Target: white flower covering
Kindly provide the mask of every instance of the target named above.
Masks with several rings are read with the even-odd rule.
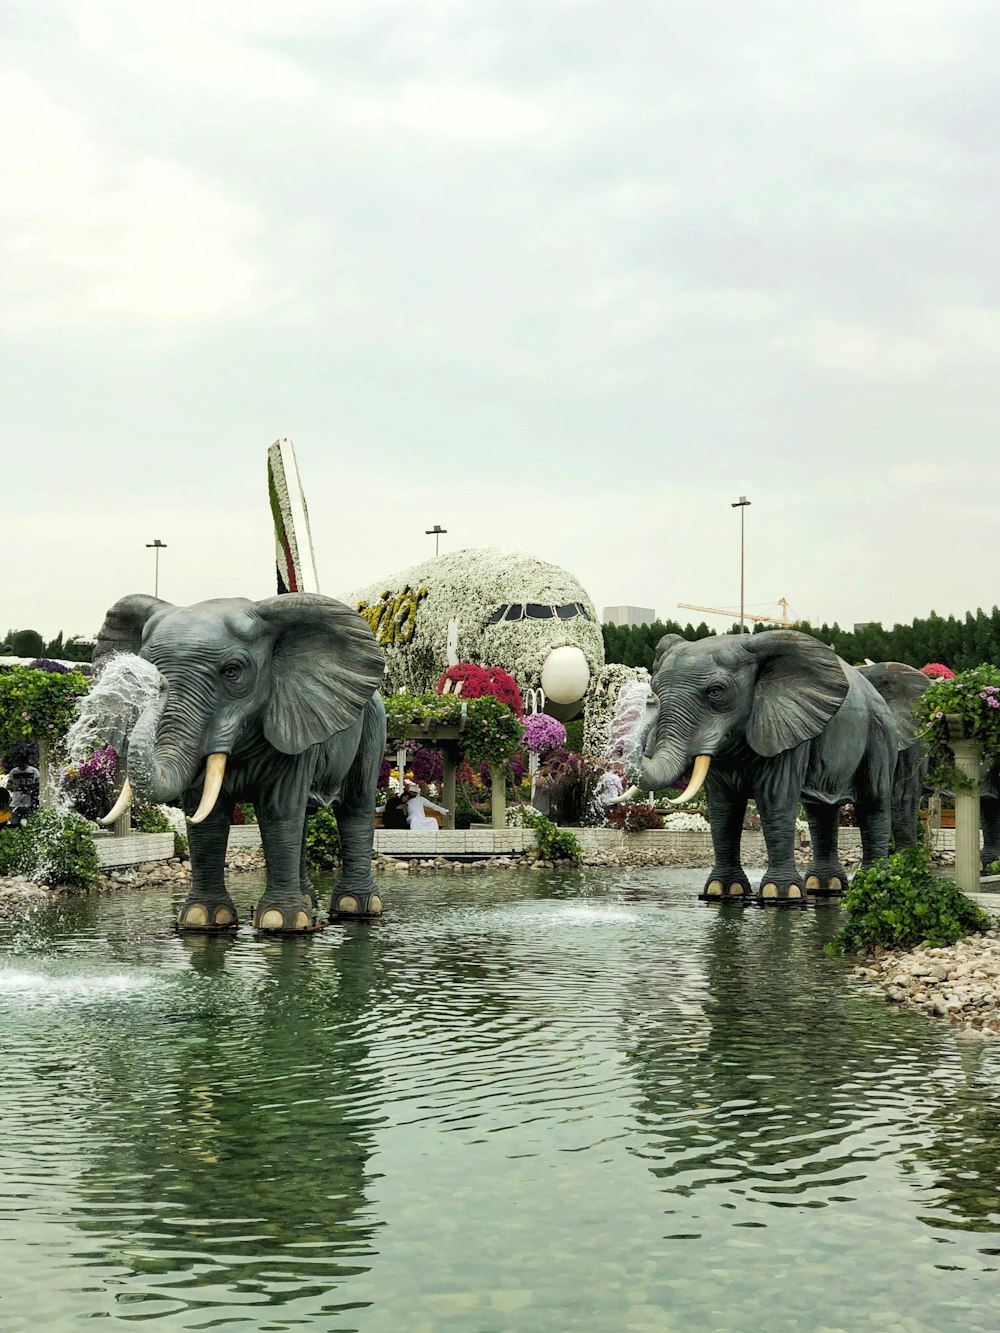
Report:
[[[678,811],[665,815],[663,827],[668,830],[675,831],[709,831],[710,826],[706,818],[697,812],[690,812]]]
[[[598,677],[594,680],[587,701],[583,741],[585,753],[607,761],[611,759],[610,748],[610,734],[619,694],[623,687],[639,682],[648,685],[651,675],[645,667],[629,667],[619,663],[605,665]]]
[[[350,593],[342,599],[354,608],[362,601],[375,605],[386,593],[397,595],[407,586],[416,594],[427,589],[416,605],[413,636],[408,643],[383,644],[386,660],[384,691],[424,692],[433,689],[448,664],[448,621],[457,620],[457,661],[500,667],[513,676],[522,692],[539,687],[542,665],[553,648],[573,644],[582,650],[590,669],[591,685],[604,666],[603,636],[593,605],[580,583],[567,571],[523,553],[491,548],[476,548],[440,555]],[[526,619],[490,624],[490,617],[502,605],[536,602],[551,607],[580,603],[589,614],[568,618]]]

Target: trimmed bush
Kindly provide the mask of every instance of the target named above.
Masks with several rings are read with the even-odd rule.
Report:
[[[932,874],[927,854],[921,849],[909,849],[897,853],[856,874],[842,901],[848,915],[846,923],[826,948],[836,953],[886,949],[911,949],[921,944],[939,946],[951,944],[969,934],[988,929],[990,920],[952,881]]]
[[[340,864],[341,854],[341,845],[339,831],[335,817],[330,809],[319,809],[308,821],[306,840],[306,859],[308,872],[313,873],[332,870]]]
[[[36,812],[19,829],[7,829],[0,833],[0,875],[21,875],[44,885],[64,884],[88,888],[96,879],[100,869],[91,826],[82,816],[71,812],[43,809]]]

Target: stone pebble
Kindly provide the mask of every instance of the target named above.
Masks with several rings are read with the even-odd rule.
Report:
[[[890,951],[874,956],[854,969],[856,978],[883,995],[886,1001],[905,1009],[941,1018],[964,1030],[989,1036],[1000,1034],[1000,930],[995,926],[985,932],[971,935],[948,947],[919,947],[910,951]]]

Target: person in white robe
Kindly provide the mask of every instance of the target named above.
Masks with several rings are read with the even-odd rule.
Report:
[[[412,783],[407,785],[406,791],[408,798],[406,809],[407,825],[411,831],[438,831],[438,822],[425,812],[429,809],[439,812],[443,817],[448,813],[447,809],[437,805],[421,794],[419,786]]]

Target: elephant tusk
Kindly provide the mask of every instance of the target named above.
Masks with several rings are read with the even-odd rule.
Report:
[[[133,793],[130,782],[126,776],[120,793],[111,810],[107,815],[97,821],[101,826],[110,826],[128,810],[133,802]]]
[[[643,794],[642,789],[634,785],[632,785],[620,795],[610,799],[605,804],[609,806],[623,803],[635,800],[636,796]]]
[[[696,796],[702,787],[709,771],[711,761],[711,757],[707,755],[698,755],[695,760],[691,778],[685,791],[678,798],[666,798],[669,804],[678,805],[686,802]]]
[[[227,755],[223,753],[215,753],[208,756],[206,763],[206,775],[200,802],[195,814],[187,821],[192,824],[199,824],[212,812],[221,790],[225,774]]]

